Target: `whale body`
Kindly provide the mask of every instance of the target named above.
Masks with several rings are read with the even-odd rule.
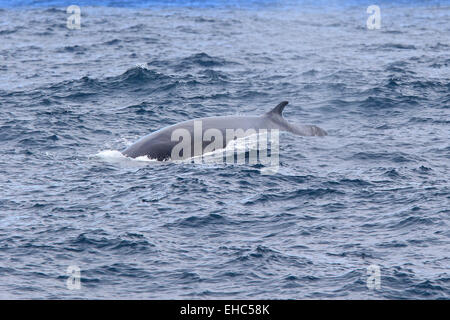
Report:
[[[163,128],[147,135],[143,137],[127,148],[122,153],[126,156],[133,158],[144,156],[161,161],[171,159],[172,152],[174,148],[180,141],[173,138],[173,134],[179,129],[184,130],[194,136],[199,124],[201,125],[200,134],[202,135],[212,129],[226,137],[221,144],[221,148],[225,148],[228,143],[231,139],[227,134],[227,130],[242,130],[249,133],[253,130],[257,132],[260,130],[265,130],[269,131],[273,129],[290,132],[297,135],[304,136],[323,136],[327,135],[326,131],[314,125],[306,125],[296,126],[289,123],[283,118],[282,113],[284,108],[289,102],[283,101],[270,111],[260,116],[224,116],[200,118],[186,121]],[[184,158],[201,155],[210,141],[202,141],[202,147],[196,151],[192,140],[192,153],[183,156]]]

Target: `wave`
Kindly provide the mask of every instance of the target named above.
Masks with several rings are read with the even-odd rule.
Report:
[[[88,51],[88,48],[83,46],[78,45],[75,45],[71,46],[66,46],[55,51],[59,53],[67,52],[79,54],[82,54]]]
[[[234,224],[232,223],[234,222],[219,214],[212,213],[205,216],[191,216],[187,218],[181,219],[175,222],[163,225],[168,228],[174,227],[183,228],[198,228],[210,226],[209,227],[219,226],[223,227],[226,225]]]
[[[44,87],[39,88],[32,93],[44,96],[47,101],[49,96],[56,101],[63,99],[67,99],[73,101],[77,101],[91,99],[96,96],[108,96],[119,90],[127,94],[141,94],[146,95],[158,93],[167,94],[177,89],[189,91],[199,86],[224,85],[229,82],[229,76],[226,72],[215,70],[210,68],[216,66],[221,66],[228,63],[219,58],[211,57],[205,54],[198,54],[184,59],[183,62],[165,61],[161,63],[164,67],[165,71],[164,73],[153,68],[159,65],[158,61],[147,64],[139,64],[127,70],[119,75],[96,79],[88,76],[73,80],[67,80]],[[203,66],[203,68],[197,71],[198,75],[194,77],[190,73],[171,75],[167,73],[167,69],[186,69],[188,72],[193,65]],[[68,51],[80,54],[84,54],[85,48],[77,45],[62,48],[63,51]],[[22,94],[25,92],[16,92],[13,94]],[[46,91],[46,95],[42,93]]]
[[[236,0],[208,0],[204,1],[194,0],[171,0],[169,1],[161,0],[83,0],[77,0],[76,4],[79,6],[93,6],[116,7],[129,7],[133,8],[154,7],[198,7],[202,8],[215,7],[242,7],[265,6],[278,3],[278,0],[252,0],[248,1]],[[67,7],[73,4],[73,1],[65,0],[46,0],[42,1],[28,0],[11,1],[5,0],[0,0],[0,7],[6,8],[15,7],[43,7],[62,6]]]
[[[377,47],[379,49],[388,49],[386,50],[395,49],[413,50],[417,50],[416,46],[412,45],[397,43],[388,43]]]
[[[216,56],[211,56],[203,52],[201,52],[179,59],[154,60],[147,63],[146,66],[164,70],[170,70],[176,73],[197,71],[201,75],[206,76],[212,80],[224,80],[228,78],[228,75],[223,71],[219,71],[219,68],[239,65],[239,63]]]
[[[367,6],[368,2],[364,0],[353,0],[342,2],[336,1],[317,0],[313,2],[309,0],[207,0],[203,1],[195,0],[99,0],[77,0],[76,4],[80,6],[95,6],[118,7],[143,8],[148,7],[182,7],[205,8],[221,8],[225,7],[246,8],[257,8],[271,6],[285,6],[289,8],[295,6],[334,8],[339,6],[345,8],[362,5]],[[49,7],[62,6],[66,7],[72,5],[74,1],[66,0],[46,0],[42,1],[28,0],[8,1],[10,0],[0,0],[0,7],[4,8],[25,7]],[[450,4],[449,0],[417,0],[413,2],[406,0],[380,0],[376,3],[384,5],[415,6],[442,6],[446,4]]]
[[[101,83],[105,84],[107,86],[117,87],[121,87],[131,85],[142,85],[155,82],[162,83],[165,81],[172,80],[169,76],[159,73],[144,66],[139,65],[128,70],[122,74],[118,76],[107,78]]]
[[[157,72],[141,66],[136,66],[117,76],[108,77],[103,79],[97,79],[86,76],[76,80],[67,80],[47,87],[39,88],[39,91],[49,90],[48,94],[54,99],[66,99],[74,101],[78,101],[100,95],[108,95],[119,90],[130,93],[136,93],[140,92],[147,93],[153,92],[156,90],[168,90],[168,86],[177,84],[177,81],[171,77]]]
[[[345,192],[336,189],[326,188],[309,188],[305,189],[299,189],[292,191],[288,192],[284,191],[280,193],[272,194],[266,193],[258,195],[250,199],[244,201],[243,205],[253,205],[261,203],[265,203],[269,202],[280,201],[284,202],[285,201],[303,198],[312,199],[318,199],[325,198],[328,196],[334,197],[337,195],[345,195]]]
[[[199,67],[197,66],[204,67],[209,67],[207,68],[224,66],[228,64],[226,60],[216,57],[209,56],[208,54],[204,53],[199,53],[190,56],[186,58],[182,59],[178,65],[178,67],[182,68]]]
[[[88,250],[97,249],[113,251],[123,254],[141,252],[153,252],[155,245],[146,240],[144,236],[139,234],[128,233],[117,237],[112,237],[107,233],[101,230],[93,230],[95,231],[81,233],[75,238],[69,241],[69,243],[64,243],[66,250],[75,251],[79,252]]]
[[[355,159],[369,161],[376,161],[374,162],[382,161],[398,163],[411,162],[418,159],[417,158],[405,153],[401,152],[394,152],[396,153],[388,152],[357,152],[346,159],[350,160]]]

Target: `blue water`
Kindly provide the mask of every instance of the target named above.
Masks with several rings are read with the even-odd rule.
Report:
[[[325,299],[450,299],[450,185],[449,181],[450,135],[450,1],[381,2],[381,30],[366,29],[368,1],[333,2],[330,6],[320,1],[97,1],[77,1],[81,8],[81,30],[66,29],[66,1],[24,1],[0,1],[0,298],[118,298],[161,299],[165,298],[236,299]],[[280,169],[276,175],[263,175],[261,165],[213,165],[146,162],[123,158],[119,152],[142,136],[167,125],[198,117],[237,114],[259,115],[285,100],[291,101],[284,114],[289,121],[320,126],[329,132],[327,137],[298,137],[284,132],[280,137]],[[69,290],[66,285],[68,265],[81,268],[81,290]],[[366,287],[368,265],[380,266],[381,288],[374,290]]]

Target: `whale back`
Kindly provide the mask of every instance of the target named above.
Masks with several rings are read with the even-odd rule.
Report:
[[[186,121],[166,127],[145,136],[140,139],[132,145],[125,149],[122,153],[127,156],[134,158],[146,155],[151,158],[162,160],[170,158],[173,148],[180,141],[173,141],[172,136],[173,132],[178,129],[186,129],[191,135],[194,134],[194,129],[195,121],[199,121],[201,125],[200,133],[203,135],[207,129],[219,129],[222,133],[223,137],[228,137],[226,133],[227,129],[241,129],[247,132],[249,128],[256,130],[264,129],[268,130],[277,129],[290,132],[297,135],[306,136],[322,136],[328,134],[319,127],[309,125],[295,126],[289,123],[283,118],[282,114],[285,107],[289,102],[283,101],[270,111],[261,116],[224,116],[195,119]],[[224,140],[223,148],[228,144],[228,138]],[[205,145],[211,143],[208,141],[203,141],[203,149]],[[190,150],[194,150],[194,144]]]

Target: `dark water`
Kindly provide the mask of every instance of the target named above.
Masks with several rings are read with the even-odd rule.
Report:
[[[66,29],[65,1],[48,1],[36,6],[33,1],[0,2],[0,201],[0,298],[196,298],[207,299],[240,298],[296,299],[309,298],[449,299],[450,295],[450,185],[449,181],[450,68],[450,2],[381,3],[381,30],[366,29],[368,2],[351,1],[346,6],[309,2],[254,1],[250,2],[171,2],[171,6],[159,6],[163,2],[135,1],[129,9],[124,2],[98,2],[116,7],[85,7],[88,1],[81,1],[81,30]],[[279,173],[263,176],[259,165],[202,165],[148,162],[125,159],[118,152],[140,137],[161,127],[196,117],[239,114],[260,115],[283,100],[290,100],[284,115],[292,122],[318,125],[330,133],[326,138],[281,135]],[[368,266],[374,264],[381,268],[381,289],[372,291],[366,286]],[[71,264],[81,268],[81,290],[68,290],[66,269]]]

